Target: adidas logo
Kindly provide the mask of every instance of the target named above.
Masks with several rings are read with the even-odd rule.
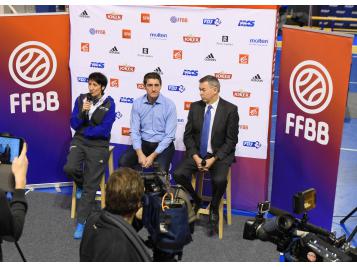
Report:
[[[216,61],[216,60],[211,52],[205,59],[205,61]]]
[[[158,67],[153,71],[161,75],[163,75],[163,73],[160,67]]]
[[[119,50],[115,47],[117,46],[114,46],[109,52],[109,53],[114,54],[120,54]]]
[[[254,82],[263,82],[263,81],[258,73],[257,75],[252,78],[251,81]]]
[[[83,18],[90,18],[90,17],[85,9],[79,16]]]

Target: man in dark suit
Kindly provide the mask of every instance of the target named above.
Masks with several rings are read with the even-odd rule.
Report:
[[[186,157],[174,172],[174,178],[177,184],[180,184],[189,191],[193,199],[196,213],[201,205],[201,199],[194,190],[191,184],[191,177],[194,172],[201,171],[209,171],[211,176],[212,190],[212,199],[210,207],[210,215],[209,219],[210,225],[210,235],[217,231],[217,226],[219,218],[218,211],[220,201],[225,191],[227,183],[227,175],[230,166],[235,159],[235,148],[238,141],[238,128],[239,118],[237,106],[219,97],[220,88],[220,84],[217,78],[211,75],[207,75],[199,80],[199,85],[200,95],[202,100],[192,103],[190,109],[184,135],[184,143],[186,147]]]

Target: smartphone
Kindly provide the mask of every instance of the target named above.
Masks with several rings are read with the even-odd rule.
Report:
[[[0,136],[0,160],[1,164],[12,164],[13,159],[18,156],[21,153],[24,141],[22,138],[16,137]]]

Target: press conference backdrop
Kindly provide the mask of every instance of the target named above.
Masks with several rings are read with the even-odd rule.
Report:
[[[70,6],[70,24],[71,28],[70,47],[70,63],[72,91],[72,105],[78,95],[87,92],[87,77],[91,72],[100,71],[107,75],[109,82],[106,92],[114,98],[117,107],[116,118],[112,132],[112,142],[120,144],[130,144],[130,113],[133,100],[144,94],[142,80],[145,73],[155,71],[162,76],[163,83],[161,93],[175,102],[177,108],[178,122],[175,144],[176,150],[184,151],[183,134],[190,103],[199,99],[198,80],[208,74],[216,76],[221,82],[221,97],[237,105],[240,117],[239,134],[239,142],[236,148],[237,163],[232,166],[233,208],[255,209],[257,202],[267,198],[269,128],[273,65],[276,31],[276,9],[219,9],[184,7],[96,6]]]
[[[68,126],[71,106],[69,72],[68,68],[69,52],[69,21],[67,15],[31,15],[29,16],[12,16],[0,17],[0,35],[3,40],[0,51],[0,132],[8,132],[16,136],[23,137],[28,144],[28,157],[30,162],[27,182],[31,184],[64,181],[65,177],[62,171],[68,149],[71,134]]]

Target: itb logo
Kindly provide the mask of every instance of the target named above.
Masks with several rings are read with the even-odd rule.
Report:
[[[9,63],[8,65],[10,74],[14,81],[21,86],[33,89],[42,87],[49,83],[53,78],[56,72],[57,66],[57,62],[56,57],[54,53],[50,47],[45,44],[41,42],[35,41],[28,41],[17,46],[11,54],[9,59]]]
[[[292,99],[297,106],[303,111],[310,114],[314,114],[322,112],[329,104],[332,98],[333,88],[332,80],[330,74],[324,66],[318,62],[312,60],[308,60],[300,63],[296,66],[291,74],[289,86]]]

